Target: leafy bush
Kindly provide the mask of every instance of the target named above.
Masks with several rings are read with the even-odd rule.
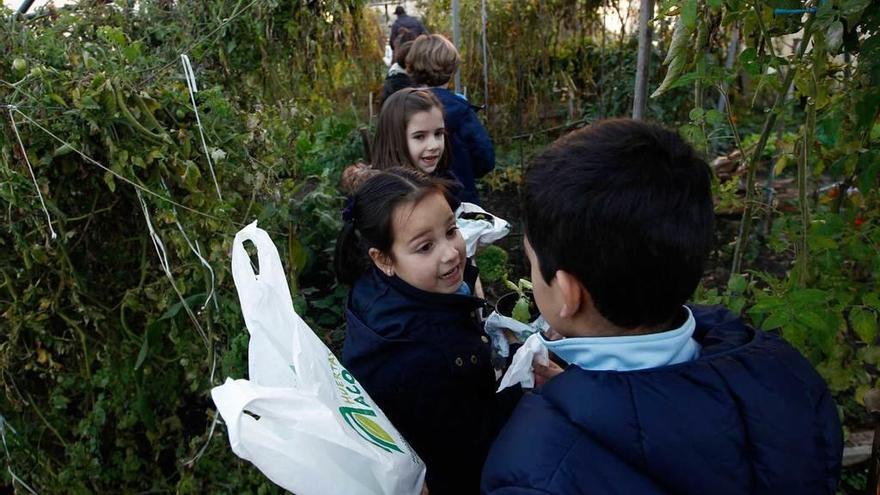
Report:
[[[35,18],[11,20],[8,9],[0,14],[0,102],[10,105],[0,137],[0,205],[4,218],[0,232],[0,386],[0,413],[10,458],[2,483],[10,485],[12,472],[39,493],[175,491],[181,493],[276,493],[281,491],[230,451],[221,427],[211,430],[215,415],[208,390],[227,376],[246,377],[247,336],[229,272],[229,242],[241,225],[257,219],[279,245],[300,310],[317,331],[331,341],[340,324],[340,291],[332,286],[327,257],[336,235],[342,201],[334,186],[341,165],[361,152],[351,94],[381,79],[381,52],[371,36],[376,25],[358,1],[327,1],[304,6],[292,1],[250,2],[212,0],[203,2],[139,2],[136,10],[96,1],[45,11]],[[180,63],[181,52],[191,57],[199,89],[195,97],[213,169],[211,173]],[[29,160],[57,237],[52,239],[24,158]],[[153,242],[163,242],[169,273],[163,271]],[[24,146],[20,148],[12,117]]]
[[[480,276],[482,280],[488,283],[493,283],[506,278],[509,270],[508,263],[508,255],[506,251],[499,246],[490,245],[479,252],[475,257],[476,264],[480,271]]]

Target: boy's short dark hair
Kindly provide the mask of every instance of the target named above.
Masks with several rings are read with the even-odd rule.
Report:
[[[712,243],[714,222],[710,169],[707,164],[679,134],[657,125],[624,119],[599,122],[561,138],[532,160],[525,178],[526,233],[540,266],[542,275],[548,284],[560,268],[577,277],[589,292],[599,312],[614,325],[626,328],[660,325],[669,321],[692,294],[698,284]]]

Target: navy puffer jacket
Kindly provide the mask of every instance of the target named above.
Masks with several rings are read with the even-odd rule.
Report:
[[[691,494],[695,495],[790,494],[835,494],[841,466],[842,436],[836,408],[823,380],[797,351],[775,334],[754,330],[724,308],[693,307],[697,325],[694,337],[702,346],[701,358],[672,366],[628,372],[588,371],[572,366],[546,384],[541,392],[524,396],[494,444],[485,465],[481,485],[483,493],[493,495],[560,494]]]

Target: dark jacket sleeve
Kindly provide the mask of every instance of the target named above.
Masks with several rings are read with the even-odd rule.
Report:
[[[475,178],[480,178],[493,170],[495,166],[495,156],[493,144],[486,130],[479,120],[475,112],[471,110],[466,113],[460,129],[460,133],[466,145],[472,161],[473,172]]]

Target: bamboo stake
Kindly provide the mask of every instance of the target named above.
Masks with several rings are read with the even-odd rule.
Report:
[[[798,241],[797,248],[798,286],[806,287],[808,258],[808,242],[807,242],[810,218],[807,197],[807,171],[809,155],[809,150],[812,144],[816,113],[815,102],[810,100],[807,104],[806,118],[803,131],[802,153],[798,162],[797,179],[798,197],[801,221],[801,234]]]
[[[730,71],[733,67],[737,55],[739,50],[739,40],[740,34],[738,21],[732,27],[731,38],[729,42],[727,53],[724,66],[726,71]],[[719,96],[716,106],[716,109],[721,112],[725,111],[725,99]],[[726,83],[722,81],[722,86],[726,91]]]
[[[644,120],[646,112],[647,100],[648,72],[650,61],[651,44],[652,34],[650,23],[653,16],[654,6],[654,0],[641,0],[639,22],[639,35],[637,65],[636,72],[632,118],[635,120]]]
[[[481,0],[481,10],[482,30],[481,34],[482,38],[483,74],[484,82],[484,114],[487,128],[489,124],[489,78],[487,36],[487,28],[488,18],[486,0]]]
[[[460,52],[461,50],[460,12],[460,0],[452,0],[451,4],[452,10],[452,21],[453,43]],[[461,70],[459,67],[454,74],[454,88],[456,92],[461,92],[462,85],[461,84]]]
[[[755,178],[758,159],[766,145],[770,134],[774,128],[775,122],[778,115],[778,109],[793,81],[796,70],[792,65],[787,72],[781,88],[777,93],[772,107],[765,120],[760,137],[755,149],[750,158],[747,169],[746,195],[742,218],[735,247],[731,271],[731,275],[741,273],[744,249],[747,244],[751,226]],[[802,59],[810,40],[814,18],[810,17],[804,25],[804,36],[797,53],[791,62]]]

